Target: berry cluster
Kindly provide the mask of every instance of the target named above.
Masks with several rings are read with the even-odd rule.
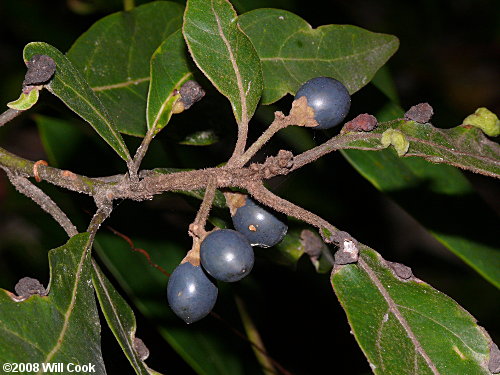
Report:
[[[205,237],[200,246],[200,260],[201,266],[195,266],[188,262],[180,264],[174,271],[170,277],[167,289],[167,297],[170,306],[175,313],[187,323],[191,323],[201,319],[211,311],[216,301],[218,292],[213,279],[225,282],[234,282],[240,280],[250,273],[254,264],[254,254],[252,246],[268,247],[279,243],[285,235],[288,226],[273,213],[256,204],[252,199],[246,198],[243,206],[238,207],[233,217],[233,224],[236,229],[222,229],[214,230]]]
[[[282,240],[287,231],[287,227],[282,218],[257,204],[247,196],[233,214],[232,218],[234,229],[220,229],[210,232],[201,242],[199,256],[201,265],[197,266],[185,261],[176,268],[170,277],[167,289],[168,302],[174,313],[187,323],[194,322],[209,314],[216,302],[218,291],[213,279],[225,282],[233,282],[241,280],[252,270],[254,263],[254,254],[252,246],[269,247],[276,245]],[[327,77],[318,77],[310,80],[303,84],[297,92],[296,99],[305,96],[307,100],[307,105],[314,110],[314,118],[318,124],[315,129],[327,129],[339,124],[346,116],[350,107],[350,97],[349,93],[343,84],[335,79]]]

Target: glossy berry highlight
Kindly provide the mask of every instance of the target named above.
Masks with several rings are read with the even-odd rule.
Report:
[[[288,228],[283,219],[280,219],[278,214],[266,209],[255,203],[252,199],[247,197],[244,205],[238,208],[232,218],[234,228],[245,236],[252,246],[269,247],[273,246],[279,243],[286,234]]]
[[[167,289],[167,297],[169,305],[176,315],[189,324],[197,321],[209,314],[215,304],[218,293],[218,289],[200,266],[195,266],[188,262],[181,264],[174,270],[169,279]]]
[[[246,277],[253,267],[254,261],[254,252],[248,240],[240,233],[231,229],[221,229],[212,232],[205,237],[200,246],[200,258],[203,268],[212,276],[218,280],[228,282],[234,282]]]
[[[327,129],[335,126],[341,123],[347,115],[349,111],[351,102],[350,95],[346,87],[338,80],[328,77],[316,77],[303,84],[296,93],[295,99],[305,96],[308,104],[314,110],[315,114],[314,118],[319,125],[314,129]]]

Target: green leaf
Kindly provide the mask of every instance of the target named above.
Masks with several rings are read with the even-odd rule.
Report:
[[[41,140],[48,158],[49,164],[54,167],[61,167],[67,161],[70,156],[75,155],[79,141],[81,140],[81,133],[75,126],[67,121],[42,115],[35,115],[34,118],[38,128]]]
[[[253,115],[261,96],[262,90],[262,75],[259,57],[248,37],[241,30],[237,23],[237,15],[230,3],[225,0],[188,0],[184,17],[183,33],[190,52],[197,65],[221,93],[229,99],[236,119],[238,123],[247,123]]]
[[[56,72],[49,84],[45,85],[48,90],[64,102],[70,109],[76,113],[91,125],[97,132],[118,154],[118,155],[128,162],[131,158],[129,152],[121,136],[116,129],[115,124],[107,111],[105,105],[101,102],[90,88],[78,69],[59,51],[51,45],[40,42],[36,42],[27,44],[23,51],[25,61],[29,61],[33,55],[40,54],[47,55],[55,61],[56,65]]]
[[[258,9],[239,16],[239,23],[254,45],[261,60],[264,81],[263,104],[271,104],[289,93],[294,94],[303,83],[312,78],[320,76],[329,76],[337,79],[345,85],[351,94],[357,91],[368,83],[379,69],[397,50],[400,41],[394,36],[375,33],[351,25],[326,25],[313,29],[305,20],[294,14],[283,10],[271,9]]]
[[[335,292],[347,315],[352,331],[369,362],[373,372],[377,374],[490,374],[488,367],[491,339],[483,328],[477,325],[477,321],[453,300],[422,281],[406,273],[410,269],[386,261],[375,251],[360,244],[361,255],[358,263],[335,267],[332,273],[331,281]]]
[[[16,296],[5,290],[0,290],[0,363],[71,363],[83,365],[91,364],[95,365],[95,373],[106,374],[101,352],[99,319],[95,302],[91,279],[90,256],[90,241],[88,232],[73,237],[63,246],[49,251],[50,275],[49,295],[33,295],[23,301],[15,301]]]
[[[203,130],[188,135],[181,141],[179,143],[184,145],[201,146],[206,146],[211,145],[219,141],[219,138],[215,132],[211,130]]]
[[[224,325],[209,316],[198,322],[188,326],[170,310],[166,297],[167,278],[159,271],[149,263],[143,253],[131,250],[128,244],[120,238],[103,234],[98,235],[96,249],[100,257],[143,315],[157,324],[159,332],[165,339],[184,359],[198,374],[209,375],[237,375],[254,373],[242,358],[247,354],[253,357],[246,343],[227,330]],[[134,241],[136,246],[147,251],[152,261],[164,268],[167,272],[172,272],[186,254],[186,249],[181,248],[173,242]]]
[[[158,374],[158,372],[150,370],[134,349],[134,342],[136,330],[136,322],[134,313],[127,303],[116,290],[94,261],[93,266],[92,280],[103,313],[109,326],[137,375],[143,375]]]
[[[129,12],[117,12],[98,21],[86,32],[79,37],[67,53],[68,58],[82,71],[85,78],[116,121],[119,131],[126,134],[137,136],[144,136],[147,128],[146,121],[146,112],[148,92],[150,77],[150,58],[163,41],[181,27],[183,6],[172,2],[156,1],[138,7]]]
[[[154,53],[151,59],[151,83],[149,87],[147,110],[147,120],[148,129],[154,129],[157,134],[169,121],[172,114],[172,107],[179,97],[175,94],[175,90],[179,90],[184,83],[192,78],[192,72],[188,62],[186,46],[180,29],[165,40]]]
[[[34,87],[27,95],[23,92],[17,100],[7,103],[7,105],[9,108],[23,111],[28,109],[35,105],[38,100],[39,96],[39,90],[35,88]]]

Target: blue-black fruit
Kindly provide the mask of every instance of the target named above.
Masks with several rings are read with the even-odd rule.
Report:
[[[288,227],[283,218],[279,218],[278,214],[266,209],[255,203],[252,199],[247,197],[244,205],[238,208],[232,218],[234,228],[245,236],[252,246],[269,247],[273,246],[279,243],[286,234]]]
[[[342,122],[349,112],[351,101],[350,95],[346,87],[338,80],[328,77],[316,77],[303,84],[296,93],[295,99],[305,96],[308,104],[314,110],[315,114],[314,118],[319,125],[314,129],[327,129],[336,126]]]
[[[231,229],[221,229],[209,233],[202,242],[200,248],[200,260],[203,267],[211,276],[218,280],[228,282],[234,282],[246,277],[253,267],[254,261],[254,252],[248,240],[240,233]]]
[[[167,289],[167,296],[169,305],[176,315],[189,324],[199,320],[209,314],[215,304],[218,293],[218,289],[208,277],[200,266],[195,266],[188,262],[185,262],[176,267],[169,279]]]

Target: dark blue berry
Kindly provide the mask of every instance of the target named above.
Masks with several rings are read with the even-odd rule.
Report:
[[[295,100],[305,95],[309,106],[313,108],[315,113],[315,119],[319,125],[314,129],[327,129],[335,126],[342,122],[349,112],[351,101],[349,93],[345,86],[339,81],[329,77],[318,77],[310,80],[303,84],[296,93]]]
[[[205,237],[200,246],[200,258],[203,268],[212,276],[216,279],[227,282],[232,282],[240,280],[250,272],[254,263],[254,252],[248,240],[240,233],[231,229],[220,229],[212,232]]]
[[[187,323],[192,323],[201,319],[210,313],[216,301],[218,293],[218,289],[208,277],[200,266],[195,266],[188,262],[185,262],[176,267],[169,279],[167,289],[167,296],[169,304],[174,313]]]
[[[274,246],[282,240],[287,231],[287,226],[284,221],[279,219],[277,214],[256,204],[251,198],[246,198],[244,205],[238,208],[232,218],[233,224],[235,229],[246,237],[252,246],[269,247]]]

